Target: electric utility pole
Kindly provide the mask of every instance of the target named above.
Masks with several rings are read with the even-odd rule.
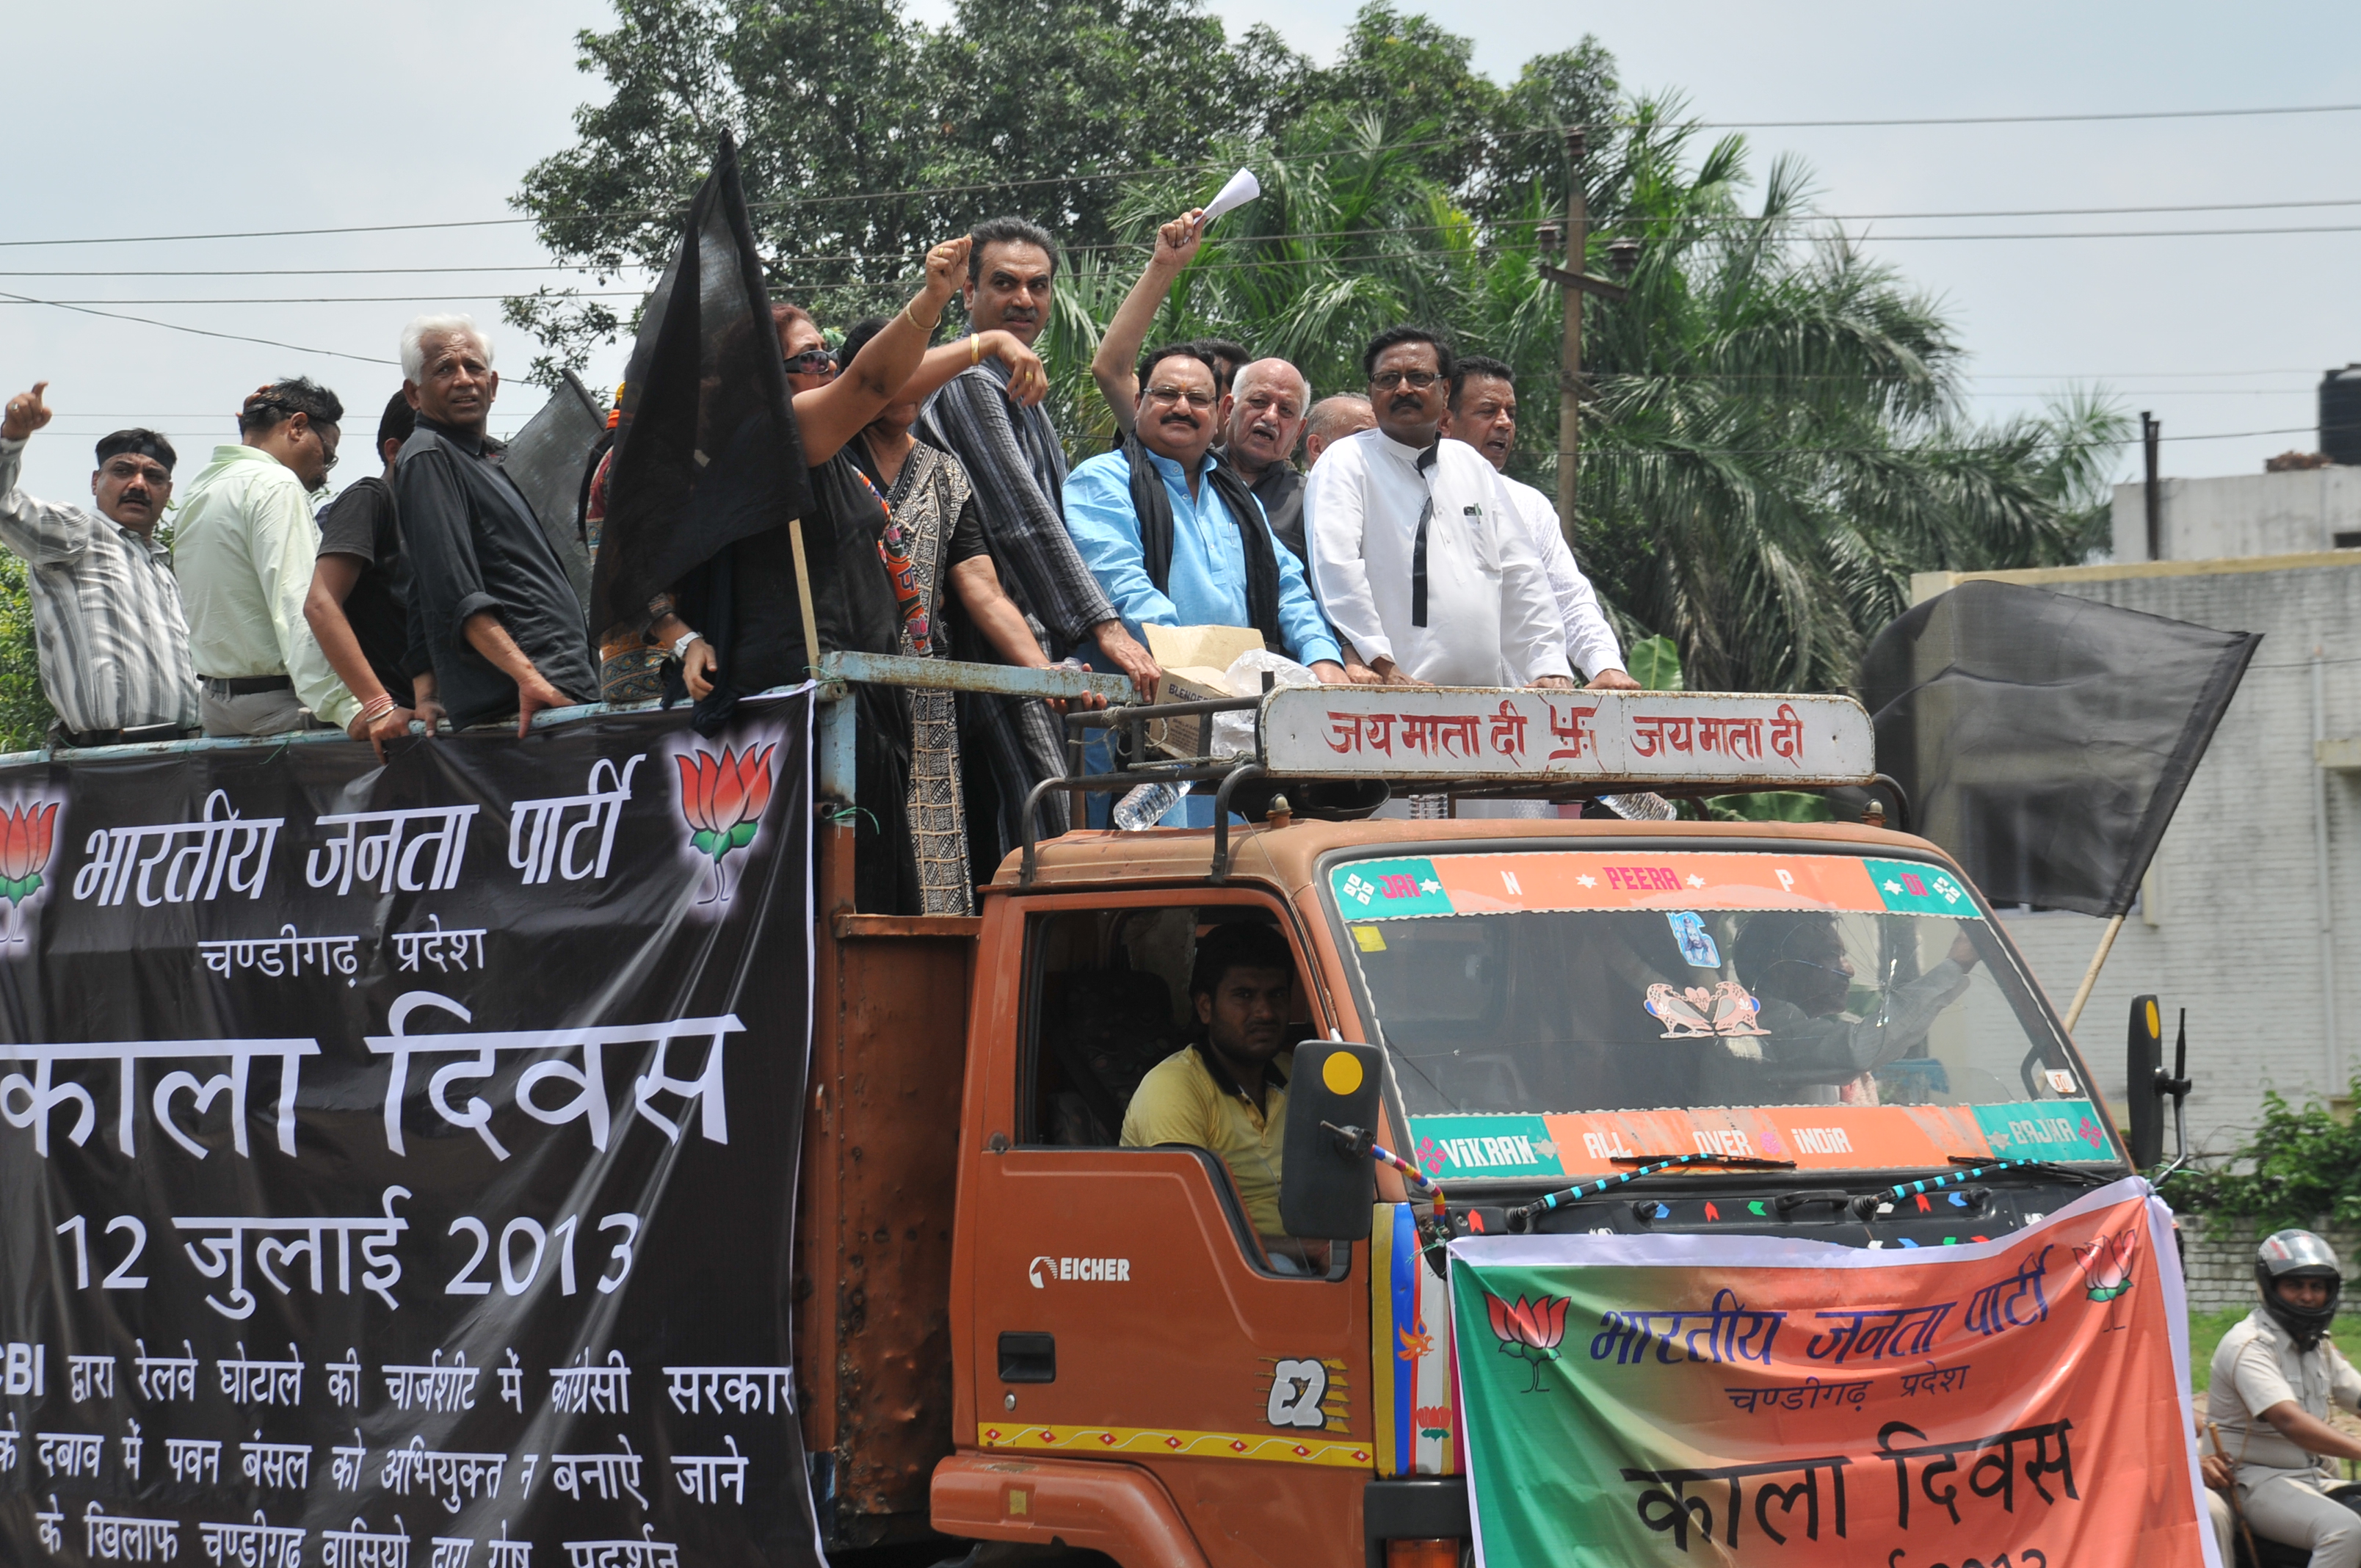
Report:
[[[1562,523],[1570,532],[1575,526],[1579,462],[1579,408],[1586,388],[1582,362],[1583,295],[1589,294],[1618,302],[1628,294],[1624,286],[1587,272],[1587,201],[1582,172],[1587,147],[1586,129],[1577,126],[1565,132],[1569,168],[1569,192],[1563,269],[1539,260],[1541,275],[1564,291],[1564,322],[1557,474],[1557,506]],[[1541,256],[1546,256],[1558,238],[1556,224],[1543,224],[1539,230]],[[1628,272],[1628,263],[1636,258],[1636,247],[1618,241],[1615,258],[1619,271]]]

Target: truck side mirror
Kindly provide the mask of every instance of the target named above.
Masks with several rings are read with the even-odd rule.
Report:
[[[1298,1238],[1347,1241],[1366,1239],[1370,1234],[1375,1200],[1375,1164],[1365,1146],[1356,1150],[1352,1138],[1336,1129],[1374,1129],[1379,1113],[1382,1059],[1378,1049],[1366,1044],[1307,1041],[1296,1047],[1289,1091],[1280,1176],[1279,1212],[1286,1234]]]
[[[2162,1030],[2158,998],[2151,993],[2132,999],[2127,1039],[2126,1080],[2129,1117],[2128,1142],[2134,1167],[2143,1170],[2152,1168],[2161,1158],[2164,1126],[2161,1063]]]

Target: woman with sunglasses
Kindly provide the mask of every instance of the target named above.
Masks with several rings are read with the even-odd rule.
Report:
[[[896,398],[919,400],[985,356],[1000,359],[1010,367],[1009,396],[1022,405],[1037,404],[1047,393],[1047,376],[1037,355],[1007,332],[972,334],[931,351],[926,347],[943,309],[963,278],[970,240],[965,235],[932,247],[926,259],[924,287],[840,368],[818,323],[803,308],[785,302],[772,305],[797,428],[813,477],[816,505],[827,506],[830,496],[848,499],[842,474],[824,485],[824,473],[851,440]],[[701,702],[720,673],[717,652],[679,613],[674,595],[663,595],[651,603],[648,621],[610,627],[600,638],[601,699],[611,704],[652,700],[663,695],[663,664],[676,659],[687,695]],[[595,560],[613,456],[609,452],[592,479],[586,516],[587,537]],[[734,683],[741,692],[761,689],[771,682]],[[755,679],[765,672],[751,668],[739,674]]]

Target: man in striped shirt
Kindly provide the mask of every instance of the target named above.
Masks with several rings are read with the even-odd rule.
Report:
[[[199,723],[199,701],[180,591],[166,552],[152,537],[171,492],[175,452],[163,435],[140,428],[115,432],[99,441],[92,488],[98,512],[26,497],[16,484],[26,442],[51,421],[43,382],[8,400],[0,416],[0,543],[27,563],[43,690],[59,717],[51,739],[82,746],[181,738]]]

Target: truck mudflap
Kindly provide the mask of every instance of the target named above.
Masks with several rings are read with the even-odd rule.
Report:
[[[1206,1568],[1207,1560],[1165,1486],[1143,1466],[1102,1461],[1017,1460],[960,1453],[942,1460],[933,1471],[930,1515],[935,1530],[952,1536],[1088,1549],[1105,1553],[1126,1568]]]

